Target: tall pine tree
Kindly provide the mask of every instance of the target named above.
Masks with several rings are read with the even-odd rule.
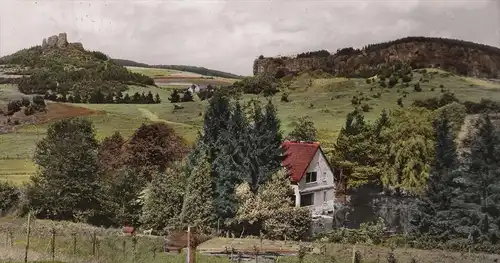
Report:
[[[427,184],[425,192],[421,197],[417,199],[417,208],[415,212],[412,216],[411,223],[417,233],[429,235],[441,241],[448,239],[452,228],[453,220],[450,220],[451,212],[451,206],[454,193],[454,184],[453,180],[456,173],[452,171],[457,165],[456,147],[453,134],[452,125],[447,114],[442,113],[434,123],[435,139],[436,137],[435,148],[435,160]]]
[[[189,226],[195,227],[199,232],[210,233],[211,228],[214,226],[215,212],[213,201],[213,187],[212,189],[211,167],[207,157],[205,154],[201,155],[197,166],[192,170],[187,182],[183,204],[180,219],[184,227]]]
[[[456,191],[461,193],[454,201],[456,208],[456,221],[460,223],[460,227],[456,228],[459,235],[464,238],[466,237],[472,242],[485,242],[497,243],[500,237],[500,146],[500,139],[498,130],[494,126],[490,115],[486,114],[477,119],[471,141],[470,152],[464,153],[464,165],[465,170],[459,181],[460,183]]]
[[[245,145],[248,135],[248,122],[239,102],[237,101],[231,115],[228,125],[228,129],[220,137],[220,144],[225,146],[221,149],[214,163],[216,168],[216,172],[219,176],[215,178],[216,198],[216,210],[219,217],[225,219],[234,217],[237,208],[236,205],[235,189],[236,185],[240,184],[245,177],[245,168],[243,165],[245,161],[250,156],[246,156]]]

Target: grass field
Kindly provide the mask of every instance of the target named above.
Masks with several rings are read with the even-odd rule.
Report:
[[[455,93],[460,100],[479,101],[482,97],[500,101],[500,83],[496,82],[465,77],[455,76],[439,70],[428,70],[434,74],[427,74],[427,82],[421,81],[422,92],[414,92],[412,84],[421,78],[422,74],[415,72],[413,81],[407,88],[398,83],[393,89],[382,88],[377,84],[367,84],[365,79],[328,78],[312,79],[307,75],[297,77],[290,88],[289,102],[280,102],[281,92],[272,99],[277,108],[285,135],[292,130],[297,119],[302,116],[308,116],[315,124],[318,129],[318,137],[322,143],[331,143],[335,139],[340,129],[344,124],[346,114],[354,109],[351,103],[352,97],[362,94],[369,101],[362,101],[370,106],[370,111],[365,113],[365,118],[370,121],[378,117],[382,109],[395,109],[399,107],[396,102],[405,92],[406,96],[403,100],[404,107],[409,106],[414,100],[441,96],[441,86]],[[174,105],[167,100],[174,86],[140,87],[133,87],[129,88],[129,93],[150,91],[154,94],[158,93],[163,101],[159,104],[72,104],[103,113],[87,116],[93,121],[99,140],[117,131],[121,132],[124,136],[129,136],[143,123],[159,121],[169,124],[191,144],[196,139],[197,133],[201,128],[203,119],[202,113],[208,104],[208,101],[199,101],[195,95],[195,102],[179,103],[185,108],[178,110],[174,110]],[[14,133],[0,134],[0,178],[20,182],[35,172],[35,167],[31,161],[36,142],[44,136],[50,122],[45,124],[23,126]],[[13,94],[19,95],[10,85],[0,85],[0,100],[4,100]],[[242,95],[242,101],[246,102],[253,98],[265,103],[266,99],[261,96],[251,95]],[[170,70],[159,70],[157,74],[172,74]],[[150,74],[156,74],[154,69],[147,69]],[[381,93],[380,99],[373,97],[376,93]],[[312,85],[307,84],[312,80]]]
[[[66,262],[101,262],[105,263],[118,262],[164,262],[171,263],[184,262],[185,254],[175,255],[163,253],[164,238],[157,236],[144,236],[138,235],[135,245],[131,236],[122,236],[120,229],[106,229],[68,222],[56,222],[45,220],[34,220],[31,225],[30,244],[28,252],[29,261],[40,260],[50,261],[53,250],[55,260]],[[253,254],[255,249],[260,252],[272,251],[290,255],[281,257],[278,262],[290,263],[299,261],[296,255],[301,245],[310,249],[305,258],[303,263],[326,262],[350,263],[353,251],[358,251],[362,256],[364,262],[387,262],[387,257],[391,250],[389,247],[381,246],[356,245],[314,242],[304,242],[300,243],[291,241],[285,242],[254,238],[223,238],[217,237],[204,242],[198,247],[197,262],[204,263],[230,263],[228,256],[209,256],[208,253],[219,253],[225,250]],[[420,263],[435,263],[495,262],[500,259],[500,255],[477,253],[464,253],[439,250],[422,250],[407,248],[396,248],[393,252],[397,262],[410,262],[414,259]],[[26,245],[26,219],[0,218],[0,261],[7,260],[22,262]],[[52,228],[55,234],[53,245],[51,241]],[[97,237],[94,243],[93,232]]]

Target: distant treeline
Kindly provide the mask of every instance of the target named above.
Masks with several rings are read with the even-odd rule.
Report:
[[[210,69],[203,67],[192,66],[184,65],[151,65],[130,60],[122,59],[111,59],[116,63],[123,66],[131,66],[149,68],[156,68],[176,70],[190,72],[199,74],[207,76],[219,77],[228,78],[240,79],[243,77],[238,75],[226,72]]]
[[[296,58],[326,57],[331,56],[355,55],[360,54],[364,51],[368,52],[372,52],[388,48],[389,47],[395,45],[412,42],[426,42],[437,43],[450,46],[462,46],[462,47],[480,50],[484,52],[493,54],[500,55],[500,48],[492,46],[456,39],[433,37],[413,36],[402,38],[396,40],[366,45],[360,49],[356,49],[352,47],[347,47],[339,49],[333,54],[330,53],[326,50],[322,50],[299,53]],[[286,56],[280,58],[285,59],[289,59],[293,57],[286,57]],[[265,57],[261,55],[258,59],[264,59]]]
[[[131,96],[126,92],[125,95],[121,92],[112,92],[105,94],[100,90],[96,90],[88,96],[77,93],[68,95],[64,94],[59,94],[46,92],[43,99],[57,102],[61,102],[93,104],[114,104],[112,103],[121,104],[156,104],[161,103],[161,98],[157,93],[154,97],[150,90],[148,94],[136,92]]]

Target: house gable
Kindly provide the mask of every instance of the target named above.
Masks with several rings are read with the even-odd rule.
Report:
[[[291,181],[295,183],[299,183],[304,177],[306,173],[312,164],[314,164],[314,160],[316,156],[321,156],[326,162],[326,160],[320,146],[318,142],[301,142],[285,141],[282,146],[285,151],[285,157],[282,163],[283,166],[289,171],[290,175]],[[328,167],[331,171],[331,169],[328,163]]]
[[[321,188],[330,188],[334,186],[334,174],[332,169],[321,148],[319,148],[310,162],[301,179],[298,183],[300,189],[304,190],[308,189],[312,190]],[[307,173],[311,173],[316,172],[316,182],[306,182],[306,177]]]

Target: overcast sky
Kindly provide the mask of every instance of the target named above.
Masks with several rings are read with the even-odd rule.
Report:
[[[457,0],[385,1],[370,0],[362,1],[329,1],[311,0],[295,1],[291,0],[281,1],[240,0],[226,1],[121,0],[109,1],[102,0],[84,1],[58,0],[0,0],[0,57],[26,47],[41,44],[43,38],[62,32],[67,32],[69,42],[82,42],[86,49],[102,51],[114,58],[124,58],[152,64],[180,64],[200,66],[246,75],[251,74],[253,60],[261,54],[265,56],[286,55],[321,49],[332,51],[346,46],[361,47],[366,44],[390,40],[407,36],[436,36],[456,38],[500,47],[500,0],[483,1],[479,0],[461,1]]]

